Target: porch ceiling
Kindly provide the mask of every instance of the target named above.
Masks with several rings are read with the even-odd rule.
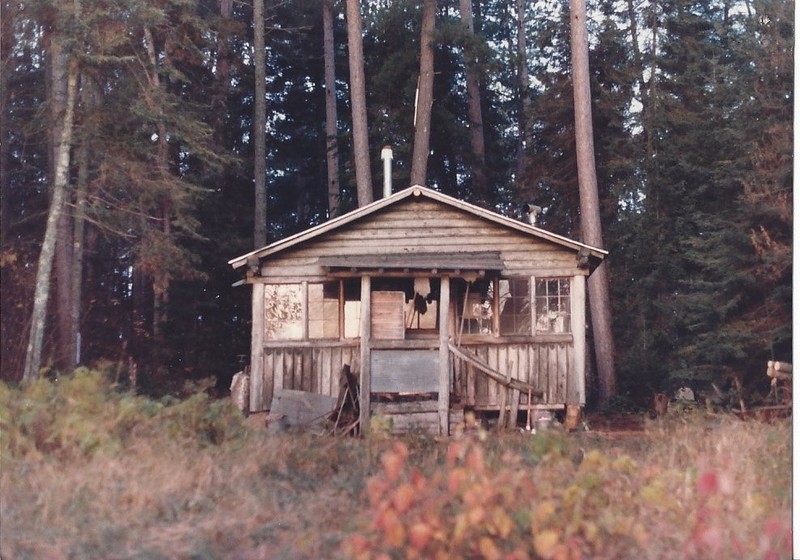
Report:
[[[484,271],[489,270],[498,271],[504,269],[504,263],[499,252],[451,253],[409,253],[398,254],[370,254],[327,256],[320,257],[318,261],[320,265],[330,270],[375,269],[394,270],[427,270]]]

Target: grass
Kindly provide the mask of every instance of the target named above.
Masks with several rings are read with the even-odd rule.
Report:
[[[786,558],[790,557],[791,426],[788,420],[767,424],[699,412],[645,422],[644,431],[616,440],[592,431],[573,435],[554,431],[535,435],[478,433],[465,438],[438,439],[419,434],[402,438],[337,439],[300,434],[271,434],[248,426],[231,406],[199,394],[183,400],[157,401],[117,394],[100,374],[84,371],[57,384],[42,382],[22,390],[0,385],[0,555],[4,558],[158,559],[363,558]]]

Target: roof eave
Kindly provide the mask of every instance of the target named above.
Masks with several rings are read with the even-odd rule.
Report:
[[[413,196],[423,196],[456,207],[494,222],[528,234],[532,234],[571,249],[588,251],[590,255],[601,261],[608,255],[607,251],[568,238],[496,213],[419,185],[415,185],[328,221],[228,261],[234,270],[246,265],[249,259],[255,256],[259,259],[356,220],[401,200]]]

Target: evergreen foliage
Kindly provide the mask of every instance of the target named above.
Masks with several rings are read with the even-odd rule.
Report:
[[[237,279],[224,263],[253,248],[252,118],[254,97],[252,5],[234,2],[230,18],[219,15],[217,2],[149,1],[81,4],[82,16],[67,26],[73,3],[2,4],[2,204],[2,379],[17,380],[21,372],[34,275],[52,180],[47,161],[52,124],[46,108],[51,99],[50,36],[59,30],[80,62],[81,86],[74,151],[87,148],[88,167],[72,160],[68,212],[72,217],[80,172],[86,172],[86,234],[80,323],[82,364],[103,359],[140,366],[142,387],[162,392],[188,378],[215,375],[223,388],[248,354],[250,304],[247,289],[230,287]],[[792,104],[794,5],[786,0],[642,2],[631,7],[604,0],[590,6],[590,58],[596,155],[622,390],[636,394],[695,379],[724,384],[734,376],[760,383],[766,359],[791,360]],[[438,1],[433,59],[435,71],[428,186],[517,218],[524,202],[544,207],[540,225],[559,234],[580,237],[570,66],[568,4],[562,0],[527,2],[528,104],[521,103],[517,66],[515,9],[506,1],[473,2],[475,34],[464,31],[457,0]],[[315,0],[292,0],[267,6],[267,66],[268,238],[276,240],[327,220],[327,193],[322,8]],[[420,2],[362,2],[372,175],[381,177],[380,147],[393,145],[395,189],[407,186],[414,133],[413,112],[419,64]],[[356,206],[344,2],[334,2],[342,211]],[[464,52],[470,50],[480,77],[488,194],[473,190]],[[532,131],[524,152],[524,172],[516,172],[522,106]],[[55,324],[45,334],[46,367],[58,369]]]

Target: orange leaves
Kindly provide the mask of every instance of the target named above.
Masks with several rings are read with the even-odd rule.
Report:
[[[433,528],[428,524],[422,521],[418,521],[413,523],[409,529],[409,543],[413,549],[419,551],[423,550],[427,546],[434,534]]]
[[[349,540],[348,556],[378,558],[383,554],[406,559],[482,558],[504,560],[575,560],[598,558],[660,557],[658,551],[689,558],[726,557],[785,558],[791,535],[788,525],[774,520],[765,524],[767,496],[759,494],[737,503],[741,472],[716,457],[711,466],[696,457],[677,466],[649,462],[647,454],[629,454],[588,448],[577,465],[565,449],[569,442],[552,435],[551,440],[524,440],[546,448],[531,455],[531,446],[512,450],[468,439],[448,442],[447,447],[425,457],[442,457],[434,466],[411,456],[405,444],[392,444],[381,457],[377,474],[365,484],[370,505],[365,536]],[[763,527],[755,536],[740,525]],[[424,472],[412,465],[427,465]]]
[[[387,480],[390,483],[394,482],[398,477],[406,458],[408,455],[408,448],[401,442],[396,442],[392,449],[392,450],[386,452],[381,458]]]
[[[392,496],[392,504],[397,512],[402,514],[408,511],[411,507],[413,503],[416,491],[412,485],[408,483],[404,483],[397,488]]]
[[[533,540],[534,549],[538,555],[544,558],[551,558],[555,553],[558,547],[560,540],[560,534],[555,530],[549,529],[535,534]]]
[[[469,476],[467,470],[463,468],[457,467],[449,471],[447,479],[447,490],[451,495],[455,495],[459,493],[467,481]]]

